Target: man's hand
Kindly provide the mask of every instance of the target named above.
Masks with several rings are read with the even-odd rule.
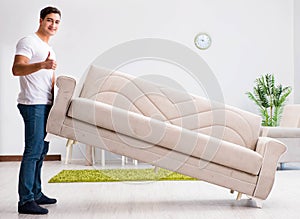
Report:
[[[50,69],[55,70],[57,65],[56,66],[56,61],[51,59],[50,58],[50,52],[49,52],[47,57],[45,61],[44,60],[44,64],[43,68],[48,69]]]

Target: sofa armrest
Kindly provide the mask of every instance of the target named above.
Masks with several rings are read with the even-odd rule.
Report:
[[[53,105],[49,114],[47,122],[46,131],[53,134],[59,135],[62,125],[67,114],[67,111],[69,107],[74,91],[76,84],[76,80],[73,78],[65,76],[61,76],[57,78],[56,84],[58,88],[58,92]]]
[[[275,174],[277,167],[277,163],[280,157],[286,150],[286,146],[281,142],[277,140],[267,137],[259,137],[259,139],[257,143],[256,152],[262,155],[263,159],[262,166],[260,171],[258,180],[256,188],[253,194],[253,196],[258,198],[265,199],[266,199],[272,188],[274,182]]]
[[[300,128],[296,128],[280,127],[262,127],[261,129],[260,136],[266,137],[277,138],[300,138]]]

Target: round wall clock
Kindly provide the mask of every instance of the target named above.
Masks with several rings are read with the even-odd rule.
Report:
[[[211,37],[206,33],[200,33],[196,35],[194,39],[194,44],[195,42],[196,47],[202,50],[204,50],[209,48],[212,42]]]

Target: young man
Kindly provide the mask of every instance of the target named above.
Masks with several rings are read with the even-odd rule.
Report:
[[[19,173],[19,184],[18,191],[19,195],[18,212],[25,214],[47,214],[48,210],[38,205],[57,203],[55,198],[49,198],[42,193],[41,182],[41,170],[44,159],[48,151],[49,143],[44,141],[46,123],[49,112],[52,105],[53,97],[54,80],[55,80],[54,72],[56,68],[56,60],[54,52],[48,43],[51,37],[55,35],[59,26],[61,17],[61,13],[57,8],[51,7],[47,7],[41,10],[40,15],[39,27],[37,32],[21,39],[16,46],[16,52],[12,70],[14,76],[19,76],[21,90],[18,97],[18,108],[23,118],[25,127],[25,147]]]

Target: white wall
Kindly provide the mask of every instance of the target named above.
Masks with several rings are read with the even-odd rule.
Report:
[[[300,36],[300,1],[294,1],[294,103],[300,104],[300,59],[300,40],[299,42]]]
[[[226,103],[257,113],[255,105],[247,99],[245,92],[251,90],[256,77],[265,73],[274,73],[278,81],[284,85],[294,85],[294,60],[293,37],[294,32],[293,13],[293,0],[189,0],[185,1],[181,0],[113,0],[109,1],[101,0],[77,1],[66,0],[62,1],[54,0],[50,2],[62,10],[62,21],[59,33],[55,36],[51,42],[57,54],[58,64],[57,75],[68,74],[79,78],[94,59],[107,50],[119,44],[132,40],[151,37],[175,41],[189,48],[200,55],[210,67],[220,84]],[[11,74],[11,66],[13,61],[15,44],[21,37],[37,30],[40,9],[48,5],[48,1],[43,0],[37,1],[22,1],[13,0],[0,3],[0,25],[1,29],[0,42],[0,136],[0,154],[22,154],[23,146],[23,126],[21,117],[16,107],[16,100],[19,90],[18,79]],[[156,62],[155,67],[151,67],[154,61],[147,61],[142,65],[137,62],[123,68],[129,72],[144,71],[142,66],[146,66],[145,71],[153,71],[160,74],[167,70],[177,69],[169,64]],[[193,41],[195,34],[203,31],[209,33],[213,41],[212,45],[208,50],[202,51],[195,48]],[[58,153],[65,154],[64,141],[58,139],[51,144],[51,153]],[[191,82],[178,70],[174,77],[188,89]],[[202,94],[201,90],[194,87],[191,91]],[[80,157],[80,152],[76,151],[75,156]],[[292,95],[289,101],[293,101]]]

